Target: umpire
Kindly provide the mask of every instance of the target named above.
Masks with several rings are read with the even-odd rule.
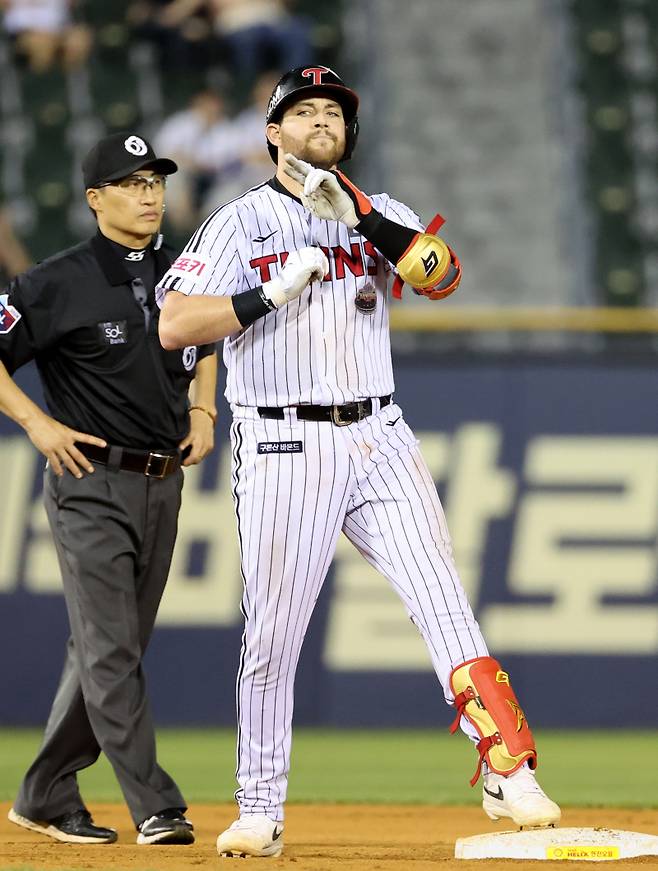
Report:
[[[60,564],[71,631],[64,668],[39,753],[27,773],[8,817],[12,822],[61,841],[77,843],[108,843],[117,840],[116,830],[95,826],[80,794],[75,773],[94,763],[102,750],[111,763],[138,830],[137,843],[193,843],[192,825],[185,817],[186,803],[173,779],[157,764],[154,730],[141,661],[148,643],[167,577],[175,541],[183,480],[182,466],[197,463],[214,447],[216,360],[214,345],[165,352],[158,341],[158,310],[154,303],[154,286],[173,260],[159,235],[167,176],[178,169],[173,160],[157,158],[149,143],[134,133],[119,133],[103,138],[87,155],[82,165],[87,201],[96,216],[99,232],[90,240],[51,257],[14,280],[0,300],[0,410],[21,425],[36,448],[47,457],[44,486],[45,505]],[[50,417],[14,384],[10,374],[33,358],[37,364]],[[193,405],[187,398],[193,380]]]

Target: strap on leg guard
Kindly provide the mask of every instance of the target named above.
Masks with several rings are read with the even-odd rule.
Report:
[[[481,738],[477,745],[479,759],[476,771],[470,782],[473,786],[480,776],[482,764],[485,759],[491,771],[504,775],[511,774],[527,761],[531,768],[536,768],[537,754],[534,739],[514,692],[511,688],[508,675],[492,657],[479,657],[454,668],[450,676],[450,685],[455,697],[456,716],[450,729],[452,734],[457,730],[462,714],[474,726]]]

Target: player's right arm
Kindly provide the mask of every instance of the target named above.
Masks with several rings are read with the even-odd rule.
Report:
[[[156,288],[156,297],[162,308],[159,321],[159,335],[162,346],[167,350],[214,342],[247,328],[257,320],[299,296],[312,280],[321,281],[328,270],[328,262],[320,248],[308,247],[292,252],[277,275],[257,287],[241,291],[243,280],[238,249],[240,236],[234,214],[228,206],[223,208],[205,225],[194,234],[185,250],[172,265]]]
[[[217,341],[239,331],[243,327],[237,317],[232,301],[232,297],[186,295],[174,290],[166,293],[159,320],[159,335],[161,344],[165,350],[172,350],[190,345],[201,345]]]
[[[329,268],[327,258],[319,248],[307,247],[291,253],[278,275],[258,287],[227,297],[185,295],[174,290],[166,294],[159,322],[159,335],[162,346],[167,350],[218,341],[249,326],[260,318],[298,297],[312,280],[321,281]]]

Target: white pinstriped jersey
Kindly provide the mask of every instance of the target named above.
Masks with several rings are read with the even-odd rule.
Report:
[[[192,237],[185,250],[161,281],[158,291],[160,301],[168,289],[188,294],[232,295],[257,287],[276,275],[291,252],[310,245],[323,248],[331,265],[324,281],[310,283],[301,296],[224,340],[224,359],[227,370],[226,396],[230,403],[243,406],[285,406],[303,404],[333,405],[394,392],[387,305],[388,264],[369,241],[341,223],[317,219],[274,178],[214,211]],[[374,207],[388,218],[413,229],[423,229],[417,214],[384,193],[370,196]],[[356,308],[356,294],[376,294],[376,307],[370,312]]]
[[[487,648],[458,577],[441,503],[415,438],[396,403],[377,400],[394,392],[386,296],[389,266],[371,243],[341,223],[316,219],[274,179],[216,210],[194,235],[161,283],[161,299],[168,289],[188,294],[234,295],[256,287],[275,275],[289,253],[307,246],[323,247],[329,262],[329,275],[306,288],[301,296],[224,340],[224,357],[227,368],[227,397],[232,404],[232,482],[244,584],[242,606],[245,622],[238,678],[238,802],[241,814],[265,813],[271,820],[282,821],[290,761],[295,672],[306,630],[342,531],[362,555],[389,580],[424,639],[447,700],[453,698],[448,676],[456,664],[487,654]],[[359,421],[341,427],[328,420],[300,419],[295,405],[337,405],[373,397],[371,413]],[[419,218],[405,206],[382,194],[370,197],[375,208],[394,221],[421,230]],[[477,731],[462,717],[462,728],[476,742]]]

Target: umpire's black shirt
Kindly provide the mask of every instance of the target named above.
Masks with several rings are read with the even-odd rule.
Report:
[[[148,275],[148,263],[124,261],[121,248],[98,232],[94,238],[49,258],[17,278],[9,286],[7,295],[0,296],[0,358],[10,373],[33,358],[41,375],[45,399],[52,417],[74,429],[103,438],[109,443],[125,447],[175,449],[189,431],[188,387],[195,374],[196,360],[215,351],[214,345],[165,352],[158,339],[158,308],[153,302],[153,286],[147,288],[147,303],[141,304],[133,286],[135,276]],[[171,265],[173,251],[149,247],[144,256],[154,261],[154,278],[159,279]]]

